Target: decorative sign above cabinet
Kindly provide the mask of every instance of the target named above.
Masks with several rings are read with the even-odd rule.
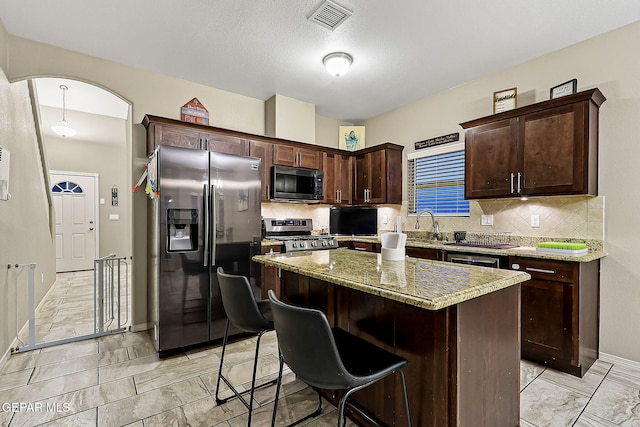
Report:
[[[552,99],[576,93],[577,89],[577,79],[573,79],[554,87],[550,88],[550,99]]]
[[[421,141],[415,142],[414,145],[415,150],[424,149],[452,142],[459,141],[459,132],[455,132],[450,134],[428,139]]]
[[[493,110],[494,114],[499,113],[505,111],[512,110],[517,107],[517,88],[512,88],[493,93]]]

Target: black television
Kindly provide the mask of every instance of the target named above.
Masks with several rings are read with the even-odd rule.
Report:
[[[334,207],[330,209],[330,233],[333,235],[339,235],[370,236],[377,235],[377,208],[373,207]]]

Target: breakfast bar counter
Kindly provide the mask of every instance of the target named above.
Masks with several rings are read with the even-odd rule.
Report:
[[[382,260],[381,255],[345,249],[256,256],[254,260],[278,271],[278,283],[269,285],[282,300],[294,304],[317,308],[326,313],[330,323],[407,358],[410,364],[405,369],[413,425],[456,426],[515,426],[519,424],[520,300],[520,283],[531,278],[527,273],[448,263],[407,257],[399,262]],[[363,413],[387,425],[405,425],[402,394],[398,378],[392,377],[353,395],[354,407],[349,415],[360,424],[370,425]],[[326,397],[332,400],[333,396],[325,392]]]

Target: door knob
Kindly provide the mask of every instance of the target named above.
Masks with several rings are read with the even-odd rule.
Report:
[[[88,229],[91,231],[92,231],[95,229],[92,227]]]

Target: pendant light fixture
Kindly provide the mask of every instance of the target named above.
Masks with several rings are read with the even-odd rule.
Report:
[[[52,126],[52,130],[58,135],[65,137],[69,136],[70,137],[74,136],[77,132],[69,126],[66,120],[66,92],[69,88],[65,85],[60,85],[59,87],[62,91],[62,104],[63,108],[62,119],[58,125]]]
[[[347,72],[353,61],[352,56],[344,52],[335,52],[327,55],[322,59],[323,63],[327,69],[330,74],[339,77],[343,75]]]

